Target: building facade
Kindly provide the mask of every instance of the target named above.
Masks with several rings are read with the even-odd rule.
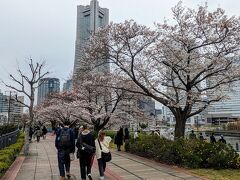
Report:
[[[209,106],[206,113],[207,121],[207,123],[212,124],[216,124],[216,125],[229,122],[229,121],[233,121],[237,119],[240,119],[240,81],[238,81],[231,85],[231,88],[227,88],[222,92],[228,96],[227,98],[221,101],[217,102],[214,103]]]
[[[70,80],[67,80],[63,85],[63,91],[67,92],[65,91],[71,91],[73,87],[73,83],[71,78]]]
[[[73,70],[74,75],[82,69],[84,68],[84,66],[81,62],[81,58],[83,54],[83,49],[86,43],[89,39],[92,33],[95,33],[98,29],[99,28],[106,26],[109,24],[109,10],[105,8],[101,8],[98,1],[96,0],[92,0],[89,5],[85,6],[79,5],[77,8],[77,27],[75,47],[75,55],[74,68],[74,72]],[[105,70],[110,71],[110,66],[106,62],[101,68],[101,70]]]
[[[4,94],[0,92],[0,124],[3,124],[8,122],[10,123],[14,123],[18,121],[18,117],[19,119],[23,113],[23,107],[20,103],[16,101],[16,96],[12,94],[8,95],[4,95]],[[24,102],[24,96],[17,96],[18,101],[23,102]]]
[[[39,83],[38,91],[37,102],[38,105],[42,103],[47,97],[50,93],[55,93],[60,92],[60,82],[58,78],[44,78],[40,80]]]

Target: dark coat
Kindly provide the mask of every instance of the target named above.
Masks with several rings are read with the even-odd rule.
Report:
[[[76,146],[78,148],[78,152],[81,159],[82,156],[93,156],[89,154],[82,150],[81,151],[82,143],[85,143],[91,146],[95,147],[95,145],[94,138],[91,132],[89,131],[87,132],[83,131],[80,135],[77,141]]]
[[[123,145],[123,133],[122,133],[119,131],[118,131],[115,137],[115,139],[114,144],[121,145]]]
[[[212,143],[216,143],[216,140],[214,136],[212,134],[210,137],[210,142]]]
[[[130,136],[129,131],[125,131],[124,141],[125,143],[125,141],[130,139]]]
[[[69,130],[70,135],[71,145],[67,150],[70,152],[68,153],[74,153],[75,151],[75,141],[74,134],[73,130],[67,127],[63,127],[65,128],[60,129],[59,128],[56,132],[55,147],[59,150],[60,149],[66,149],[62,147],[61,147],[59,143],[60,135],[61,135],[61,131],[65,131]]]
[[[46,127],[44,126],[42,130],[43,135],[46,135],[48,131]]]

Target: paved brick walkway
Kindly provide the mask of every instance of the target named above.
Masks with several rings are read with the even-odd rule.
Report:
[[[181,179],[194,180],[201,179],[181,170],[157,163],[137,156],[122,152],[112,151],[113,159],[110,163],[107,164],[106,176],[105,180],[135,180],[139,179],[156,180],[176,180]],[[49,135],[46,140],[42,140],[38,143],[34,142],[30,144],[30,156],[26,157],[17,175],[16,180],[59,180],[59,175],[56,150],[54,146],[54,136]],[[79,162],[76,158],[71,164],[71,168],[72,180],[80,180],[80,173]],[[97,163],[95,159],[92,169],[93,180],[97,180],[99,176]]]

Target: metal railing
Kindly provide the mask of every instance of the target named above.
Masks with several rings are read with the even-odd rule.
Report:
[[[19,129],[18,129],[14,131],[9,133],[4,134],[0,136],[0,149],[2,149],[15,143],[16,143],[19,132]]]

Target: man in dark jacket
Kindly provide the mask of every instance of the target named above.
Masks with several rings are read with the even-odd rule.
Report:
[[[78,148],[79,154],[80,167],[81,177],[82,180],[86,180],[86,176],[88,176],[89,180],[92,180],[91,174],[91,170],[92,162],[94,155],[94,150],[92,151],[90,150],[95,149],[95,147],[94,138],[90,131],[88,130],[87,125],[83,125],[83,130],[79,136],[78,141],[77,139],[76,147]],[[86,171],[87,168],[87,173]]]
[[[56,132],[55,147],[57,148],[58,152],[58,163],[60,174],[60,180],[64,180],[65,178],[65,168],[66,170],[66,174],[69,179],[70,177],[70,158],[69,154],[72,153],[74,153],[75,149],[75,141],[74,134],[73,130],[69,128],[70,122],[71,121],[65,121],[64,123],[64,127],[62,128],[57,131]]]
[[[216,143],[216,140],[213,132],[210,137],[210,142],[212,143]]]

